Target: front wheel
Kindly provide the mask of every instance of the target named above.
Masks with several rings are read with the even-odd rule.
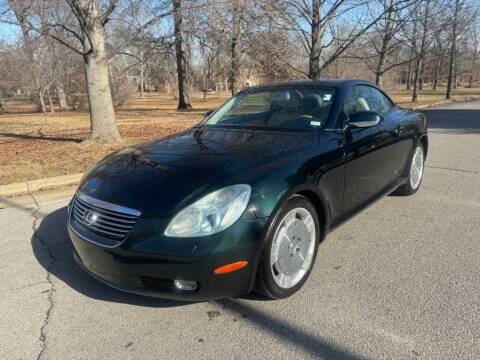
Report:
[[[265,296],[272,299],[279,299],[289,297],[299,290],[306,281],[314,264],[318,248],[320,233],[319,221],[314,206],[304,197],[294,197],[287,201],[279,210],[267,233],[267,237],[258,267],[255,290]]]
[[[401,195],[411,195],[417,192],[420,186],[423,177],[424,167],[424,150],[422,145],[418,144],[414,151],[410,166],[409,177],[409,181],[397,189],[396,194]]]

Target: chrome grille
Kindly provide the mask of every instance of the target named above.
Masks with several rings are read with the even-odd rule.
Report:
[[[100,201],[80,193],[74,199],[72,209],[72,216],[77,223],[90,230],[102,236],[119,241],[123,240],[128,234],[141,213],[136,210]]]

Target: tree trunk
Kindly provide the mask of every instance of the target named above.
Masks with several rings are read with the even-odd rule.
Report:
[[[44,98],[42,93],[41,91],[36,94],[36,105],[37,111],[43,113],[45,116],[46,112],[46,108]]]
[[[0,114],[5,113],[7,111],[6,106],[5,99],[4,101],[3,95],[1,89],[0,92]]]
[[[455,0],[455,6],[454,15],[452,27],[452,36],[450,52],[449,67],[447,87],[446,95],[446,99],[451,99],[452,86],[453,78],[454,67],[456,51],[457,24],[459,7],[459,0]]]
[[[467,87],[470,88],[474,87],[473,86],[475,70],[476,63],[478,54],[476,52],[473,56],[470,72],[469,79]]]
[[[414,75],[413,88],[412,98],[411,101],[412,103],[417,102],[418,94],[418,81],[419,75],[420,57],[417,57]]]
[[[468,84],[468,88],[472,88],[473,87],[474,75],[473,70],[470,75]]]
[[[204,103],[206,101],[207,91],[207,82],[206,75],[204,72],[203,83],[203,99]]]
[[[84,59],[89,105],[91,124],[91,131],[88,140],[103,142],[113,141],[119,139],[120,135],[117,127],[109,79],[108,61],[105,46],[104,30],[99,18],[89,30],[89,37],[93,43],[92,52],[86,49]]]
[[[60,111],[67,111],[70,109],[69,108],[66,95],[64,91],[63,86],[61,83],[57,82],[56,86],[56,90],[58,98],[59,103]]]
[[[410,90],[411,87],[412,71],[413,64],[414,54],[416,51],[416,40],[417,26],[417,22],[415,18],[414,20],[411,45],[410,54],[409,60],[410,58],[409,65],[407,75],[406,90]]]
[[[54,105],[52,99],[50,95],[48,96],[49,102],[50,112],[53,113],[55,113]]]
[[[438,86],[438,82],[439,80],[440,74],[443,64],[443,56],[440,56],[440,58],[438,62],[436,62],[434,75],[433,86],[433,90],[436,91]]]
[[[426,0],[425,5],[425,12],[423,22],[422,36],[419,56],[417,56],[414,81],[414,86],[411,103],[412,103],[417,101],[419,80],[423,82],[423,79],[420,80],[420,75],[424,65],[425,57],[425,50],[427,33],[429,13],[429,0]]]
[[[177,66],[178,90],[178,109],[190,109],[192,108],[188,100],[188,97],[186,93],[186,64],[184,47],[183,40],[183,16],[181,8],[181,0],[172,0],[174,12],[173,13],[174,17],[175,39],[176,60]]]
[[[46,124],[48,123],[48,119],[47,114],[46,107],[44,99],[44,90],[42,89],[40,89],[37,94],[39,103],[39,108],[40,112],[42,112],[44,119],[44,124]]]
[[[406,77],[406,89],[409,90],[410,90],[411,86],[412,66],[413,62],[413,56],[411,56],[410,59],[409,66],[408,64],[408,69]]]
[[[144,53],[142,50],[140,53],[141,64],[140,65],[140,97],[143,98],[144,98],[144,89],[145,85],[144,74]]]
[[[389,48],[390,42],[392,36],[393,22],[393,7],[390,0],[388,11],[387,9],[387,14],[385,26],[385,31],[382,38],[382,45],[381,49],[379,53],[379,57],[375,71],[376,77],[375,82],[377,86],[382,86],[382,79],[384,72],[384,66],[386,59],[387,52]]]
[[[472,55],[472,59],[468,84],[468,88],[472,88],[474,80],[475,74],[475,69],[477,61],[479,54],[478,46],[478,42],[479,41],[475,40],[474,45],[474,50]]]
[[[458,85],[458,72],[457,61],[455,61],[454,69],[453,82],[453,89],[457,89]]]
[[[419,75],[419,85],[418,83],[419,90],[423,90],[423,87],[425,79],[425,51],[424,49],[422,56],[421,54],[422,58],[421,65]]]
[[[309,79],[315,80],[320,78],[320,63],[321,45],[320,22],[320,0],[312,0],[312,9],[311,32],[311,45],[309,57]]]
[[[238,47],[239,40],[240,34],[240,28],[241,12],[239,0],[235,0],[233,7],[232,30],[232,34],[230,48],[230,52],[231,60],[229,78],[230,87],[232,96],[236,94],[237,90],[236,86],[238,75],[239,70]]]

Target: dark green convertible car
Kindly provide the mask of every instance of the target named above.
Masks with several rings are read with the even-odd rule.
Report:
[[[414,194],[420,186],[428,144],[425,115],[397,107],[383,91],[368,82],[353,81],[297,81],[254,87],[238,93],[196,126],[183,132],[142,145],[130,147],[109,155],[88,169],[69,207],[68,229],[74,248],[74,256],[79,265],[96,278],[117,289],[146,295],[177,299],[201,300],[244,295],[254,290],[270,298],[278,299],[290,296],[304,285],[314,265],[319,245],[329,231],[382,196],[394,192],[404,195]]]

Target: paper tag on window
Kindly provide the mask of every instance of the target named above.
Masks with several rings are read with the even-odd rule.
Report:
[[[320,126],[321,124],[321,122],[319,121],[312,121],[310,122],[311,126]]]
[[[323,99],[323,101],[330,101],[332,96],[331,94],[324,94]]]

